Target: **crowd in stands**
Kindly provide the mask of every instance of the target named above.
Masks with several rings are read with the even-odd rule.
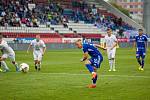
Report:
[[[81,20],[85,22],[85,23],[96,24],[94,25],[101,29],[105,29],[104,30],[109,27],[110,28],[115,31],[115,30],[119,29],[117,30],[133,30],[133,27],[129,25],[128,24],[123,22],[121,18],[117,18],[113,16],[105,16],[98,12],[98,11],[95,5],[94,4],[91,6],[86,3],[86,1],[79,2],[75,1],[72,4],[73,7],[77,7],[81,9],[79,10],[78,8],[74,13],[74,17],[75,15],[74,19],[76,23],[77,22]]]
[[[11,26],[18,27],[22,26],[33,27],[37,27],[41,24],[45,24],[48,26],[52,25],[56,25],[63,24],[66,28],[67,26],[68,20],[72,20],[76,23],[78,23],[80,21],[84,21],[84,23],[94,24],[96,26],[101,29],[104,29],[108,27],[112,28],[114,30],[118,30],[116,29],[123,30],[132,30],[133,28],[127,24],[123,22],[121,18],[114,18],[110,16],[106,16],[99,14],[95,5],[93,5],[91,6],[87,4],[86,0],[81,1],[83,2],[78,2],[75,0],[72,1],[72,8],[77,8],[75,9],[70,9],[72,13],[68,14],[65,13],[67,9],[63,9],[59,3],[53,3],[49,2],[47,5],[43,4],[36,4],[31,0],[0,0],[0,26]]]

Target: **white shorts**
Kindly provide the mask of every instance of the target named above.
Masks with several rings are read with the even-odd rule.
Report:
[[[15,53],[4,53],[2,56],[2,58],[9,58],[11,61],[15,61]]]
[[[33,54],[34,60],[36,60],[41,61],[42,59],[42,52],[40,51],[34,51]]]
[[[107,49],[108,60],[109,59],[115,58],[116,50],[116,48],[111,49],[113,50]]]

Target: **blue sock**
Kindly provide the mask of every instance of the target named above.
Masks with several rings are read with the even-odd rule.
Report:
[[[140,66],[142,65],[140,58],[137,58],[137,60]]]
[[[96,83],[98,76],[96,76],[93,80],[93,84],[97,84]]]
[[[89,64],[86,64],[86,66],[90,73],[94,72],[94,68]]]
[[[144,59],[142,59],[142,65],[141,63],[143,69],[144,65]]]
[[[142,58],[141,65],[143,69],[144,66],[144,61],[145,55],[143,55]]]

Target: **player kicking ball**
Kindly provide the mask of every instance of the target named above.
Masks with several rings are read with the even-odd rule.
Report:
[[[105,36],[105,40],[104,47],[107,51],[107,54],[109,61],[110,68],[109,71],[116,71],[115,66],[115,61],[116,47],[118,43],[117,40],[116,36],[112,34],[112,31],[109,27],[107,30],[107,35]]]
[[[136,35],[134,43],[134,47],[136,47],[136,56],[137,62],[138,62],[140,67],[139,68],[140,71],[144,71],[144,61],[146,53],[146,48],[148,44],[147,43],[148,40],[146,35],[143,34],[143,30],[141,29],[138,30],[138,35]]]
[[[27,50],[27,54],[29,50],[32,46],[33,48],[33,54],[35,66],[35,68],[38,72],[39,71],[41,70],[41,64],[42,58],[46,50],[46,46],[43,40],[40,39],[40,35],[36,35],[36,39],[32,40]]]
[[[87,43],[82,43],[82,42],[80,39],[76,41],[75,44],[79,49],[83,49],[83,59],[82,57],[81,62],[84,62],[86,67],[92,75],[92,84],[87,87],[90,88],[95,88],[96,86],[96,84],[98,76],[97,72],[96,72],[99,67],[100,69],[100,66],[103,60],[103,56],[102,55],[98,50],[96,47],[100,47],[99,45]],[[88,59],[88,55],[92,56],[90,57],[92,58]]]
[[[3,72],[8,72],[9,70],[9,69],[5,61],[7,58],[11,58],[10,59],[12,63],[16,68],[17,73],[19,70],[18,64],[16,63],[15,58],[15,53],[13,49],[8,45],[6,41],[3,40],[3,36],[4,35],[0,34],[0,49],[2,53],[2,56],[0,58],[1,65],[3,68],[4,69]]]

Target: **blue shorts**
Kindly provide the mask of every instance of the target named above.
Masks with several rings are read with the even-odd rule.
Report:
[[[136,53],[136,58],[141,58],[139,57],[145,58],[146,52],[146,50],[137,50]]]
[[[100,56],[92,57],[88,60],[91,62],[91,65],[97,68],[100,68],[100,66],[103,60],[103,57],[99,55]]]

